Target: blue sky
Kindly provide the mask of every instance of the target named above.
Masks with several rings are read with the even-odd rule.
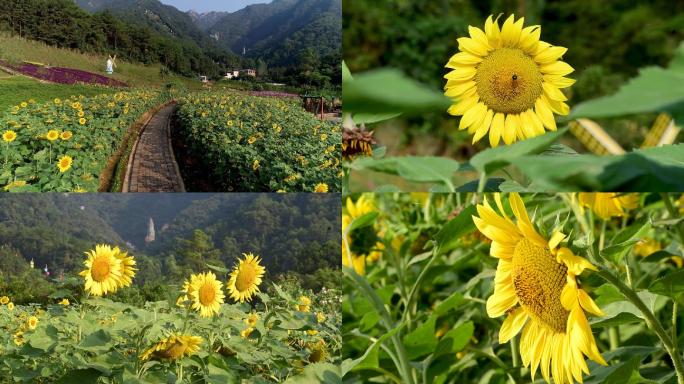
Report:
[[[162,3],[174,6],[175,7],[182,11],[187,11],[191,9],[201,13],[203,12],[216,11],[225,11],[234,12],[252,4],[263,3],[270,3],[272,0],[161,0]]]

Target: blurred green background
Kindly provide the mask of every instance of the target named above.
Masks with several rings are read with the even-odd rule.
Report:
[[[525,25],[541,24],[541,40],[569,48],[563,59],[576,69],[570,76],[578,81],[567,92],[570,107],[582,101],[613,93],[628,80],[638,74],[639,68],[656,65],[666,67],[679,43],[684,39],[684,1],[615,0],[611,1],[566,0],[560,1],[525,0],[343,0],[343,34],[344,58],[352,73],[383,67],[398,68],[414,80],[441,91],[444,84],[445,64],[450,56],[458,52],[456,39],[467,35],[468,24],[482,28],[487,15],[512,14],[525,17]],[[374,127],[379,144],[387,146],[387,155],[435,155],[464,160],[488,146],[486,140],[473,146],[467,133],[457,131],[459,119],[443,113],[391,120]],[[596,120],[626,151],[639,147],[658,114],[654,113]],[[580,152],[588,151],[568,133],[561,142]],[[381,185],[381,175],[367,175]]]

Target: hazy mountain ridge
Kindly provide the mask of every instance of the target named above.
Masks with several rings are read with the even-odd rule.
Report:
[[[241,253],[252,252],[259,255],[276,271],[297,270],[307,274],[324,267],[333,268],[339,264],[340,243],[339,220],[340,200],[334,196],[316,196],[309,194],[274,195],[262,194],[184,194],[120,195],[39,194],[0,196],[0,246],[7,246],[17,250],[27,261],[34,257],[37,266],[47,264],[51,270],[74,271],[82,266],[84,253],[98,243],[106,243],[126,248],[139,258],[148,271],[184,271],[204,264],[188,258],[187,243],[200,244],[209,251],[201,252],[215,264],[230,266]],[[144,243],[149,217],[154,218],[156,238],[152,244]]]
[[[191,18],[197,27],[202,31],[206,31],[213,26],[224,17],[230,14],[230,12],[218,12],[214,11],[202,13],[195,12],[197,11],[190,10],[187,13]]]

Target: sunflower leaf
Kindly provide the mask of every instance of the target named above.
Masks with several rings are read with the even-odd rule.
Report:
[[[391,114],[401,113],[412,114],[429,111],[446,111],[452,102],[440,92],[436,92],[431,89],[408,78],[398,70],[392,69],[381,69],[355,75],[353,81],[346,80],[343,88],[344,112],[348,113]]]
[[[521,156],[540,153],[548,149],[554,141],[563,135],[567,131],[567,127],[556,131],[547,133],[533,138],[517,142],[508,146],[501,146],[487,149],[477,154],[470,160],[470,164],[481,173],[490,174],[494,171],[510,164],[513,159]]]
[[[679,271],[672,273],[670,273],[659,279],[654,281],[649,287],[648,290],[653,293],[671,297],[677,300],[680,295],[684,292],[684,271]]]
[[[438,252],[444,253],[455,246],[463,236],[475,230],[475,225],[472,218],[476,211],[476,207],[473,205],[469,205],[462,210],[456,217],[443,226],[441,230],[435,235],[435,239],[438,250]]]

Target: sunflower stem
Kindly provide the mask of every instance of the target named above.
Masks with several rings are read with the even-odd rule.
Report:
[[[510,345],[512,358],[512,364],[513,366],[516,370],[516,378],[518,375],[518,371],[520,363],[519,344],[517,337],[513,337],[510,341]]]
[[[628,301],[635,305],[644,316],[644,319],[648,327],[655,332],[669,355],[674,365],[679,384],[684,384],[684,364],[682,361],[682,356],[679,355],[676,345],[677,341],[676,337],[672,338],[667,333],[659,321],[633,289],[629,287],[618,277],[608,270],[601,266],[597,274],[605,280],[615,286]]]
[[[479,179],[477,192],[479,194],[483,193],[486,185],[487,176],[485,172],[482,172]]]
[[[610,327],[608,330],[609,340],[610,350],[613,351],[617,349],[619,345],[619,338],[618,329],[615,325],[614,327]]]
[[[677,211],[671,201],[669,193],[661,193],[661,197],[669,213],[672,218],[676,218],[679,216]],[[678,223],[674,225],[677,231],[679,239],[679,244],[680,248],[684,253],[684,223]]]

